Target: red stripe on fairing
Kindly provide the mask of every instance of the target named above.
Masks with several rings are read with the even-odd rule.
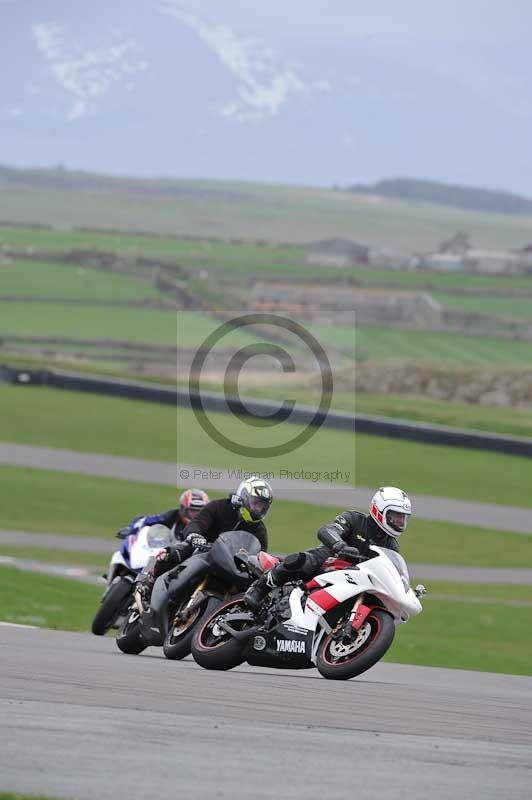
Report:
[[[317,591],[312,594],[310,599],[321,608],[325,612],[333,608],[340,602],[335,598],[327,591],[324,589],[319,590],[321,591]]]
[[[313,579],[306,583],[306,588],[309,590],[316,588],[320,588],[320,584],[314,579]]]

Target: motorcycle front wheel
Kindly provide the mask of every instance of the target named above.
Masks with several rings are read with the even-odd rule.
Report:
[[[395,634],[395,627],[393,619],[386,611],[379,609],[373,609],[370,613],[361,627],[358,631],[351,631],[346,635],[333,632],[326,636],[319,648],[317,656],[316,666],[322,676],[329,679],[346,680],[365,672],[382,658],[391,645]],[[337,631],[347,620],[347,616],[338,622]]]
[[[148,647],[141,635],[140,626],[140,620],[137,608],[130,608],[128,614],[117,635],[116,639],[116,643],[119,649],[124,653],[138,655]]]
[[[190,654],[192,641],[197,626],[202,624],[220,604],[221,600],[213,596],[205,597],[204,602],[194,610],[190,616],[183,622],[179,622],[174,617],[164,641],[163,648],[164,655],[171,660],[179,660],[184,658]],[[177,609],[176,615],[186,606],[188,599]]]
[[[191,650],[195,661],[201,666],[207,669],[218,670],[229,670],[239,665],[245,661],[245,651],[246,643],[237,640],[221,628],[218,623],[233,613],[248,611],[241,598],[238,598],[219,606],[198,628],[192,642]],[[243,630],[247,627],[254,627],[257,623],[251,619],[232,624],[236,628]]]
[[[93,620],[91,628],[93,634],[100,636],[105,634],[113,625],[123,611],[129,598],[131,597],[133,589],[133,585],[131,581],[124,578],[121,578],[109,587],[102,600],[100,607]]]

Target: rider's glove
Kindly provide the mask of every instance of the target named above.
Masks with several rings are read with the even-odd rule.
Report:
[[[427,594],[427,590],[426,589],[422,584],[419,584],[415,587],[414,592],[417,598],[421,598]]]
[[[170,558],[171,552],[171,547],[167,547],[162,549],[157,553],[156,558],[157,561],[166,561]]]
[[[339,539],[330,545],[330,549],[334,552],[332,553],[338,554],[347,546],[344,540],[343,539]]]
[[[339,551],[338,555],[345,558],[347,560],[351,560],[355,561],[360,559],[360,551],[355,547],[349,546],[345,546]]]
[[[207,546],[207,541],[205,537],[200,534],[195,533],[191,533],[186,537],[185,541],[192,546],[193,549],[201,548]]]

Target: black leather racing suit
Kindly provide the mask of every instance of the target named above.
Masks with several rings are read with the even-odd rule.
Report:
[[[182,532],[183,539],[193,534],[204,537],[209,542],[214,542],[220,534],[233,530],[246,531],[253,534],[259,541],[263,550],[268,550],[268,536],[266,527],[262,521],[251,523],[242,519],[239,511],[228,498],[211,501],[199,511]],[[150,561],[140,581],[147,587],[151,597],[151,608],[161,632],[165,630],[167,623],[165,610],[169,601],[170,583],[179,571],[179,565],[193,554],[193,546],[186,540],[166,548],[165,560],[158,559]],[[151,593],[151,588],[155,582],[157,587]]]
[[[343,541],[348,546],[357,548],[362,556],[370,554],[370,545],[373,544],[399,552],[399,548],[396,538],[385,533],[369,515],[353,510],[348,510],[337,516],[333,523],[322,526],[318,531],[318,537],[322,540],[327,540],[331,543]],[[330,546],[322,545],[302,552],[289,554],[277,565],[270,572],[270,580],[273,585],[279,586],[289,581],[300,580],[308,580],[319,573],[325,560],[331,556],[333,552]],[[258,583],[263,581],[265,593],[267,592],[266,581],[261,578]]]
[[[185,541],[186,537],[193,533],[203,537],[209,542],[213,543],[221,533],[233,530],[242,530],[250,532],[257,537],[263,550],[268,550],[268,536],[266,527],[262,521],[251,523],[244,521],[241,517],[238,509],[227,498],[211,501],[199,511],[193,519],[179,533],[179,542],[166,548],[166,557],[162,560],[151,559],[144,572],[151,574],[153,579],[173,568],[192,555],[193,549],[192,545]]]

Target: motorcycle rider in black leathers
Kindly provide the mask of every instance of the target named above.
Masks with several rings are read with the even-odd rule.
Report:
[[[411,510],[411,503],[407,495],[401,490],[395,487],[381,487],[372,498],[368,515],[351,509],[337,516],[333,523],[322,526],[318,531],[318,537],[323,545],[306,551],[288,555],[278,564],[256,581],[244,595],[245,604],[253,611],[257,611],[271,589],[291,581],[308,580],[319,573],[324,562],[333,555],[344,556],[348,559],[354,557],[371,555],[370,545],[373,544],[399,552],[397,539],[406,529]]]
[[[185,528],[182,535],[183,541],[165,548],[153,559],[148,564],[137,580],[136,594],[137,602],[145,610],[149,609],[151,594],[156,578],[169,571],[191,556],[194,550],[215,541],[220,534],[233,530],[248,531],[257,537],[263,550],[267,550],[268,542],[267,530],[263,521],[273,501],[273,492],[268,482],[253,476],[241,482],[235,493],[226,498],[211,501],[200,510]]]

